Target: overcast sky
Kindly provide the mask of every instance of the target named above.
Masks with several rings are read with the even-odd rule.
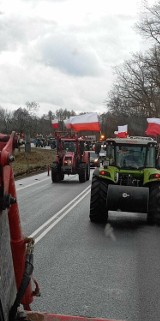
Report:
[[[107,94],[112,87],[114,79],[113,67],[118,65],[131,57],[131,53],[139,51],[144,48],[144,40],[134,30],[134,24],[139,20],[139,14],[143,7],[143,0],[43,0],[0,0],[0,106],[6,109],[14,110],[20,107],[25,107],[26,101],[36,101],[40,106],[38,115],[47,114],[50,109],[53,112],[60,108],[70,110],[74,110],[76,113],[97,111],[99,114],[107,111],[103,101],[107,98]],[[148,4],[155,4],[154,0],[148,0]]]

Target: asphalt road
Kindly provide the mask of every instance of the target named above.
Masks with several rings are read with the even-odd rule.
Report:
[[[34,276],[37,280],[41,289],[41,298],[36,298],[32,306],[32,310],[45,311],[54,313],[85,316],[134,321],[160,321],[160,228],[156,226],[147,226],[145,214],[119,213],[109,213],[109,221],[107,225],[101,225],[90,223],[89,218],[90,186],[91,181],[80,184],[77,176],[65,177],[64,183],[52,184],[50,176],[44,173],[39,175],[16,181],[16,186],[22,227],[26,235],[33,235],[36,240],[34,258]]]

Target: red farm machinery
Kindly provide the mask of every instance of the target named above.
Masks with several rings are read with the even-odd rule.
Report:
[[[86,181],[89,180],[90,176],[90,153],[87,151],[85,151],[85,141],[83,138],[79,138],[77,134],[75,133],[69,134],[71,133],[65,132],[57,132],[55,133],[56,145],[56,155],[54,160],[51,166],[51,178],[53,183],[55,183],[59,182],[63,180],[65,174],[69,175],[73,175],[78,174],[79,176],[79,182],[81,183]]]

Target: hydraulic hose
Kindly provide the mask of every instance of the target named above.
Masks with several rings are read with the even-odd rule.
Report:
[[[31,252],[32,253],[27,254],[29,253],[26,254],[25,266],[23,275],[21,283],[17,293],[16,298],[13,305],[12,306],[9,312],[9,321],[16,321],[17,313],[17,309],[20,305],[22,299],[29,284],[29,282],[30,282],[34,267],[33,266],[33,253]]]

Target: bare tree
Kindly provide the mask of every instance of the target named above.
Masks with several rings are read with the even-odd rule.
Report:
[[[0,132],[7,133],[7,134],[9,133],[13,130],[12,127],[12,114],[13,113],[9,112],[1,107],[0,108]]]
[[[141,15],[140,22],[135,25],[135,27],[139,32],[141,35],[148,39],[152,39],[151,40],[159,45],[160,43],[160,1],[159,1],[155,4],[152,6],[148,6],[147,2],[145,0],[144,3],[144,10],[142,14]]]
[[[34,115],[35,117],[36,113],[40,107],[38,103],[34,101],[31,102],[27,101],[26,103],[26,107],[28,111],[29,115]]]
[[[148,52],[144,55],[140,54],[134,54],[131,60],[127,61],[121,66],[116,68],[117,78],[116,84],[113,87],[113,88],[109,94],[109,99],[106,101],[108,109],[113,112],[124,113],[128,113],[129,115],[136,114],[148,117],[154,116],[155,117],[160,117],[160,62],[159,49],[154,48]]]

